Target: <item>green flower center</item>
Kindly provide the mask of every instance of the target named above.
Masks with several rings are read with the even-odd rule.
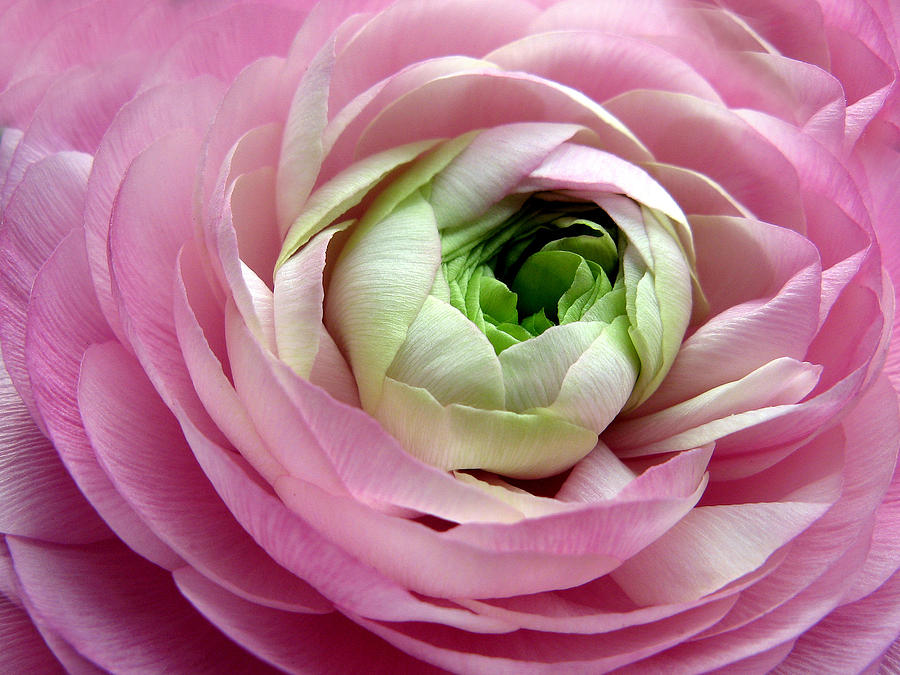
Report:
[[[442,271],[450,289],[450,303],[486,333],[497,354],[513,345],[539,335],[552,326],[584,320],[611,322],[615,317],[625,314],[625,289],[619,263],[623,242],[619,242],[618,228],[605,211],[593,204],[548,200],[532,197],[513,215],[475,244],[442,259]]]

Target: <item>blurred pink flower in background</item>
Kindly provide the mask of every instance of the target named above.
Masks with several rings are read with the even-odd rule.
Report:
[[[9,672],[495,672],[526,673],[673,672],[892,673],[900,670],[900,482],[894,477],[900,434],[900,332],[894,331],[894,279],[900,279],[900,158],[897,7],[889,0],[475,0],[171,2],[13,0],[0,3],[0,266],[0,531],[0,642]],[[535,219],[594,241],[549,242],[543,260],[574,261],[563,297],[526,320],[508,312],[516,299],[476,255]],[[515,278],[521,313],[528,283]],[[603,237],[609,261],[594,264]]]

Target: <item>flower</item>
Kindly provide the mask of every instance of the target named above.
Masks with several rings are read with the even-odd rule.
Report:
[[[900,355],[893,306],[898,267],[897,18],[888,2],[412,0],[147,3],[20,0],[1,4],[0,110],[2,352],[0,462],[3,628],[10,661],[23,670],[335,672],[710,672],[875,672],[896,667],[900,605],[897,534]]]

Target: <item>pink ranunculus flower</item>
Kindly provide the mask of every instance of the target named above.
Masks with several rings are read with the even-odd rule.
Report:
[[[526,673],[674,672],[891,673],[900,669],[900,480],[894,478],[900,435],[900,330],[894,330],[894,280],[900,280],[900,155],[897,6],[889,0],[402,0],[251,1],[9,0],[0,3],[0,260],[0,411],[1,643],[9,672],[493,672]]]

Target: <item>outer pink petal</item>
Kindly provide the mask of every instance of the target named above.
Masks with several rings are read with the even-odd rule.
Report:
[[[55,23],[68,12],[70,12],[79,5],[87,4],[88,0],[76,0],[68,2],[56,2],[49,6],[40,0],[32,0],[25,2],[10,2],[0,12],[0,32],[6,37],[0,50],[0,88],[5,88],[20,62],[26,58],[30,47]]]
[[[834,607],[846,596],[846,577],[861,570],[868,552],[871,533],[872,514],[883,499],[891,478],[890,474],[897,454],[897,439],[900,432],[897,404],[890,386],[882,379],[861,399],[859,407],[849,414],[842,426],[831,429],[809,446],[809,450],[818,449],[812,456],[839,452],[845,454],[841,498],[826,514],[795,541],[789,555],[775,572],[744,592],[739,603],[716,631],[725,632],[758,619],[773,608],[788,605],[783,615],[790,616],[792,601],[811,584],[821,584],[817,580],[832,567],[838,564],[844,577],[835,588],[809,593],[814,598],[823,598]],[[804,458],[788,459],[789,466],[802,465]],[[727,494],[727,482],[720,493]],[[848,459],[847,448],[851,449]]]
[[[200,181],[198,193],[201,224],[208,218],[207,209],[220,177],[220,170],[237,140],[250,130],[273,123],[283,124],[286,119],[293,89],[284,72],[284,59],[276,57],[267,57],[254,61],[238,74],[225,94],[207,132],[198,164]]]
[[[854,584],[845,597],[845,602],[852,602],[874,592],[894,574],[900,566],[900,560],[896,555],[896,547],[900,532],[900,466],[897,467],[894,478],[888,491],[876,512],[871,544],[865,565],[856,579]]]
[[[0,417],[3,421],[0,431],[0,532],[60,543],[89,543],[109,536],[109,529],[85,499],[70,476],[65,470],[53,445],[38,430],[8,377],[4,365],[0,361]]]
[[[376,572],[373,568],[358,561],[341,548],[323,537],[305,522],[289,511],[282,502],[252,478],[253,471],[236,456],[213,443],[182,417],[182,424],[195,455],[215,488],[236,518],[275,560],[311,584],[339,607],[369,617],[390,621],[418,621],[435,622],[468,630],[496,632],[515,628],[495,619],[483,619],[452,604],[434,604]]]
[[[84,547],[63,547],[17,538],[7,538],[14,564],[24,592],[36,615],[82,654],[107,670],[152,673],[167,669],[176,672],[219,673],[225,665],[232,672],[257,672],[260,664],[225,638],[192,608],[177,591],[171,578],[166,572],[143,560],[118,542],[106,542]]]
[[[697,609],[688,617],[675,616],[656,622],[650,631],[644,625],[598,635],[580,635],[537,632],[522,630],[506,635],[475,635],[449,630],[444,627],[409,624],[390,624],[352,617],[362,625],[412,655],[456,672],[477,673],[541,674],[562,673],[573,674],[607,672],[682,642],[704,625],[714,625],[731,603],[727,600],[710,603]]]
[[[4,596],[0,595],[0,642],[4,647],[3,664],[12,672],[58,674],[62,675],[65,671],[47,646],[26,612]]]
[[[619,559],[626,557],[666,530],[686,512],[699,496],[703,482],[697,492],[668,497],[597,505],[577,512],[558,514],[508,525],[472,524],[461,525],[443,534],[436,533],[417,523],[389,518],[342,497],[333,496],[304,481],[285,477],[276,482],[276,490],[288,506],[341,545],[404,585],[426,594],[447,597],[505,597],[584,583],[611,570]],[[527,577],[513,573],[524,565],[529,571]],[[397,549],[408,552],[401,561],[392,553]],[[560,531],[568,532],[564,541],[557,538]]]
[[[0,231],[0,303],[4,317],[0,330],[6,368],[29,409],[40,425],[40,417],[36,414],[24,361],[26,310],[29,296],[38,270],[66,234],[80,225],[87,177],[90,170],[90,156],[81,153],[67,152],[49,156],[29,166],[15,190],[3,215],[3,225]]]
[[[230,379],[230,365],[227,358],[224,331],[224,314],[217,298],[213,296],[194,246],[188,245],[183,250],[179,262],[174,305],[175,324],[180,346],[197,395],[217,427],[263,477],[271,482],[285,471],[265,446],[238,396]]]
[[[604,105],[637,135],[653,154],[656,160],[688,168],[710,176],[725,188],[760,219],[805,233],[806,224],[798,193],[796,172],[779,152],[759,134],[733,113],[725,108],[687,95],[656,91],[638,91],[622,94]]]
[[[286,54],[304,15],[302,4],[294,2],[287,6],[279,6],[274,4],[242,1],[232,3],[224,9],[186,26],[183,35],[168,48],[162,61],[149,80],[151,84],[177,81],[201,74],[209,74],[224,82],[230,82],[249,63],[262,56]],[[218,3],[208,3],[213,6],[223,7]]]
[[[116,113],[133,95],[140,77],[139,65],[134,58],[118,62],[102,72],[79,69],[60,79],[48,90],[37,108],[13,157],[0,198],[5,208],[13,190],[30,163],[48,154],[65,150],[75,150],[93,154]]]
[[[689,42],[680,46],[692,56],[696,68],[708,78],[728,106],[733,109],[748,108],[776,116],[806,131],[834,150],[839,152],[844,144],[846,102],[843,90],[838,80],[817,66],[770,53],[742,52],[712,48],[708,50],[694,48]]]
[[[221,439],[221,434],[206,414],[196,394],[177,339],[173,309],[177,255],[183,243],[191,237],[193,231],[191,199],[200,139],[192,132],[180,130],[156,140],[132,162],[118,194],[111,221],[109,251],[114,289],[123,316],[127,317],[126,330],[135,353],[154,385],[169,405],[177,401],[206,431]],[[165,200],[155,197],[161,189],[167,195]]]
[[[222,165],[214,169],[217,176],[209,202],[202,205],[197,214],[204,214],[201,229],[210,259],[204,262],[204,267],[211,265],[226,293],[229,280],[225,272],[239,266],[235,258],[243,259],[260,278],[272,280],[271,258],[280,250],[281,236],[276,217],[276,201],[274,195],[256,195],[251,192],[246,202],[233,200],[241,196],[243,189],[237,187],[237,181],[257,182],[267,194],[277,188],[271,174],[277,166],[284,126],[276,121],[249,130],[238,139],[224,157]],[[254,206],[262,207],[259,216],[254,214]],[[247,216],[246,220],[241,217],[242,212]]]
[[[205,615],[230,637],[258,657],[289,673],[305,673],[329,670],[344,673],[430,673],[432,669],[384,643],[337,613],[326,616],[311,616],[280,611],[251,604],[229,593],[187,567],[175,572],[175,579],[182,593]]]
[[[528,72],[578,89],[599,103],[631,89],[656,89],[681,92],[719,102],[721,96],[696,70],[674,55],[648,41],[616,34],[611,26],[603,26],[598,32],[588,31],[583,25],[575,29],[534,35],[506,44],[485,56],[485,60],[495,63],[507,70]]]
[[[594,130],[607,151],[629,159],[647,159],[646,151],[596,104],[576,90],[524,73],[506,73],[486,69],[478,71],[466,71],[422,84],[384,109],[363,132],[356,147],[356,157],[362,157],[415,140],[457,136],[469,130],[518,122],[542,121],[580,124]],[[472,100],[480,101],[477,107],[470,106]]]
[[[830,62],[824,27],[824,18],[820,4],[814,0],[801,0],[791,3],[783,3],[778,0],[726,0],[723,5],[733,11],[754,30],[781,53],[791,58],[814,64],[827,69]]]
[[[91,285],[82,232],[74,231],[61,242],[36,279],[29,306],[26,349],[36,402],[51,438],[68,472],[103,519],[119,537],[140,554],[162,566],[173,567],[181,560],[152,533],[116,491],[98,463],[84,430],[77,406],[77,379],[84,350],[93,342],[104,342],[112,337],[99,309]]]
[[[84,221],[92,274],[100,303],[105,315],[119,336],[125,338],[116,303],[112,295],[107,249],[109,237],[110,219],[119,187],[132,160],[153,142],[177,129],[186,128],[202,128],[211,117],[222,94],[222,87],[210,78],[199,78],[183,83],[163,85],[144,92],[124,105],[118,112],[107,130],[96,152],[88,185],[88,192],[84,206]]]
[[[790,655],[775,672],[783,674],[798,672],[837,673],[860,672],[872,662],[878,660],[882,653],[897,637],[900,624],[900,575],[896,574],[871,595],[848,605],[841,606],[829,614],[826,618],[800,637]]]
[[[683,11],[681,4],[663,0],[609,0],[600,4],[589,0],[565,0],[553,3],[531,26],[532,32],[568,30],[586,30],[631,36],[691,34],[695,23],[692,17]]]
[[[79,384],[79,403],[88,433],[100,461],[121,494],[146,522],[194,568],[234,592],[257,603],[303,612],[328,612],[332,607],[319,594],[275,564],[236,523],[216,495],[196,463],[175,420],[162,403],[133,358],[114,342],[90,347],[84,357]],[[147,481],[147,475],[168,476],[166,481]]]
[[[411,64],[442,56],[457,55],[480,57],[499,46],[524,35],[527,26],[537,13],[529,3],[518,0],[409,0],[395,4],[366,23],[340,51],[331,88],[329,108],[338,111],[355,96],[381,80]],[[391,44],[390,50],[382,47],[387,43]],[[477,22],[471,19],[477,14]]]

